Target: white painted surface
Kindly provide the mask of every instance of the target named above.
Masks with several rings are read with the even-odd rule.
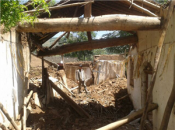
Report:
[[[19,34],[14,31],[16,30],[12,30],[11,33],[1,34],[0,35],[0,50],[1,54],[0,61],[0,87],[0,101],[4,106],[7,111],[12,118],[16,119],[22,107],[24,95],[26,91],[28,82],[28,78],[26,76],[28,75],[29,69],[29,53],[29,49],[25,49],[29,47],[26,47],[22,46],[22,45],[18,39],[19,38]],[[8,123],[8,121],[1,111],[0,112],[0,122],[3,123]]]
[[[158,109],[153,111],[153,130],[159,130],[163,116],[166,105],[171,92],[174,81],[174,71],[175,67],[174,65],[175,45],[175,12],[174,12],[169,24],[162,51],[158,68],[157,77],[156,75],[156,80],[153,91],[153,102],[158,104]],[[130,55],[134,57],[134,72],[140,71],[139,72],[140,76],[136,75],[134,78],[134,85],[133,89],[129,84],[129,80],[127,84],[128,90],[128,91],[131,95],[131,99],[133,100],[134,107],[137,109],[142,107],[144,105],[140,105],[142,104],[142,77],[141,75],[143,71],[143,67],[145,62],[150,62],[151,65],[154,66],[155,55],[157,48],[158,41],[160,36],[160,32],[158,31],[143,31],[137,33],[138,35],[139,41],[137,51],[138,49],[138,54],[134,55],[134,50],[130,50]],[[175,130],[175,105],[171,114],[169,123],[168,128],[167,130]],[[141,56],[141,66],[138,67],[138,63],[137,62],[138,56]],[[129,75],[129,69],[130,65],[128,65],[128,77]]]

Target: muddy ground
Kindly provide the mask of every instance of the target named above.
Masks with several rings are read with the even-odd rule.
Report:
[[[118,78],[114,79],[111,79],[102,83],[98,85],[92,85],[87,88],[89,92],[87,95],[84,90],[79,94],[77,89],[72,91],[76,96],[72,96],[68,91],[63,89],[64,92],[68,95],[80,106],[91,116],[89,118],[80,117],[76,112],[61,96],[56,97],[48,106],[42,109],[38,107],[34,108],[29,116],[27,120],[27,126],[37,130],[94,130],[108,124],[113,122],[127,115],[133,110],[133,106],[131,100],[127,95],[126,82],[127,80],[124,78]],[[41,66],[33,66],[31,70],[30,77],[32,80],[31,87],[34,84],[38,86],[42,84],[37,81],[41,78]],[[134,130],[138,129],[139,124],[138,123],[132,124],[124,125],[116,130]],[[57,69],[47,66],[49,75],[56,78]],[[77,86],[75,82],[67,78],[67,83],[69,88],[73,88]],[[39,95],[40,97],[40,93],[38,91]],[[121,98],[124,97],[126,98]]]

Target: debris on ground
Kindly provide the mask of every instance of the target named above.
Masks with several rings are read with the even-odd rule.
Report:
[[[133,106],[127,92],[126,85],[127,80],[124,78],[114,78],[116,79],[111,79],[104,82],[98,85],[92,85],[87,87],[88,91],[87,95],[84,90],[79,94],[76,88],[79,85],[73,81],[67,78],[67,84],[69,89],[73,89],[72,91],[75,95],[70,94],[64,87],[62,90],[87,112],[91,117],[87,118],[80,117],[70,105],[60,96],[55,97],[53,101],[47,107],[41,108],[37,106],[34,110],[32,107],[31,111],[32,111],[28,118],[27,123],[27,127],[32,127],[32,129],[43,130],[93,130],[101,127],[118,120],[127,115],[133,110]],[[34,69],[30,72],[30,81],[32,86],[38,86],[38,90],[37,88],[39,99],[42,100],[42,93],[39,88],[41,84],[41,71],[37,68],[37,76],[35,76],[36,73]],[[136,123],[137,124],[127,124],[117,129],[119,130],[136,130],[140,124]],[[57,79],[57,69],[52,67],[48,67],[48,71],[49,75],[55,79]],[[55,80],[55,84],[58,84],[58,81]]]

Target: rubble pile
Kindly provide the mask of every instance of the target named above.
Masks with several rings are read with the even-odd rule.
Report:
[[[80,106],[90,115],[90,118],[80,117],[76,112],[61,96],[57,96],[50,104],[43,109],[40,109],[38,106],[30,111],[34,111],[29,115],[27,122],[27,126],[33,129],[42,130],[48,129],[46,130],[93,130],[101,127],[117,120],[129,114],[133,109],[132,103],[129,98],[126,87],[126,78],[117,78],[106,81],[101,84],[97,85],[92,85],[87,87],[88,91],[88,94],[86,94],[82,86],[82,93],[78,94],[78,89],[71,90],[75,95],[70,94],[67,90],[63,88],[63,91],[68,95]],[[40,85],[39,80],[38,82],[39,77],[34,78],[35,72],[31,70],[31,83],[36,85]],[[57,78],[57,73],[56,68],[48,67],[48,72],[51,77]],[[136,130],[135,126],[130,125],[126,125],[119,128],[119,130]],[[78,85],[73,81],[67,78],[67,84],[70,89],[74,88]],[[38,91],[39,97],[43,98],[42,97]],[[57,84],[57,82],[54,83]]]

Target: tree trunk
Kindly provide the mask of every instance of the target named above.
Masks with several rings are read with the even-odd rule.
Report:
[[[16,29],[20,32],[50,32],[69,31],[99,31],[112,30],[110,31],[116,30],[133,31],[142,30],[159,29],[161,23],[160,18],[156,17],[146,17],[142,16],[126,15],[122,15],[116,14],[118,15],[106,15],[88,18],[62,18],[42,19],[38,19],[37,21],[33,22],[33,26],[31,23],[24,22],[24,24],[20,23]]]
[[[97,40],[82,42],[78,43],[68,44],[60,46],[58,46],[50,50],[44,52],[40,51],[38,55],[39,56],[47,56],[56,55],[60,55],[72,52],[87,50],[91,50],[96,49],[103,48],[116,46],[120,46],[124,45],[133,44],[137,43],[138,39],[137,36],[126,36],[128,37],[113,38],[109,39]]]

